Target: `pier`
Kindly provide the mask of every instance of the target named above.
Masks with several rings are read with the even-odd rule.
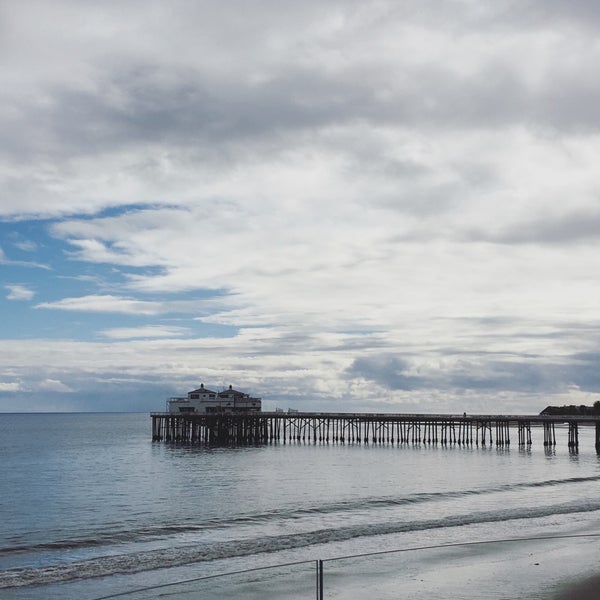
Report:
[[[568,426],[568,449],[577,450],[579,446],[579,431],[581,426],[595,427],[595,447],[600,454],[600,416],[542,415],[484,415],[337,413],[297,412],[291,413],[274,412],[193,414],[152,413],[152,441],[180,442],[220,446],[257,445],[279,442],[405,444],[447,444],[508,447],[511,443],[511,433],[516,433],[517,444],[521,447],[532,445],[532,427],[543,431],[543,446],[548,447],[556,446],[556,426]]]

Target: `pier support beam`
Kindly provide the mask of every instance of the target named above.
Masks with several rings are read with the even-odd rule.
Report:
[[[527,421],[523,422],[519,422],[518,426],[518,430],[519,446],[531,445],[532,441],[531,436],[531,429],[530,422]]]
[[[578,448],[579,444],[578,437],[578,422],[569,422],[568,441],[568,448]]]
[[[496,421],[496,446],[506,446],[510,445],[510,432],[509,425],[508,421]]]
[[[543,441],[544,446],[552,446],[556,445],[555,431],[555,427],[553,422],[549,423],[544,423],[544,443]]]

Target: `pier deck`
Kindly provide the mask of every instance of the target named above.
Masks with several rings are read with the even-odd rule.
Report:
[[[273,412],[192,414],[152,413],[152,441],[183,442],[216,445],[237,445],[300,441],[308,442],[369,443],[418,443],[510,446],[512,430],[516,431],[518,446],[532,445],[532,425],[542,429],[544,446],[556,446],[556,425],[568,426],[568,448],[579,448],[579,426],[595,426],[595,448],[600,454],[600,416],[544,415],[458,415],[448,414],[340,413],[305,412],[292,413]]]

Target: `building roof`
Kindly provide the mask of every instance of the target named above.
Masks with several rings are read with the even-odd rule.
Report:
[[[189,394],[194,393],[210,393],[214,394],[217,393],[204,387],[204,384],[201,384],[200,388],[190,391]]]
[[[232,395],[236,397],[244,396],[248,395],[244,393],[237,390],[233,389],[231,385],[230,384],[229,389],[228,389],[221,392],[219,394],[220,397],[226,397]]]

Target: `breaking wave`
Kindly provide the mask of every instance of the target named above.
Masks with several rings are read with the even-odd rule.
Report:
[[[105,556],[35,568],[17,568],[0,572],[0,589],[49,584],[120,574],[132,574],[150,570],[177,567],[193,563],[282,551],[300,549],[319,544],[348,541],[360,537],[457,527],[522,519],[532,519],[560,515],[600,511],[600,501],[577,501],[551,506],[506,509],[454,515],[442,518],[353,525],[282,535],[265,536],[248,539],[171,546],[163,548]],[[457,492],[456,495],[481,492]],[[583,478],[589,482],[600,478]],[[432,499],[430,494],[420,500]],[[556,485],[549,481],[544,485]],[[43,547],[55,547],[52,543]],[[540,484],[533,483],[525,485],[535,486]],[[377,504],[385,501],[376,499]],[[80,540],[81,544],[90,540]]]

